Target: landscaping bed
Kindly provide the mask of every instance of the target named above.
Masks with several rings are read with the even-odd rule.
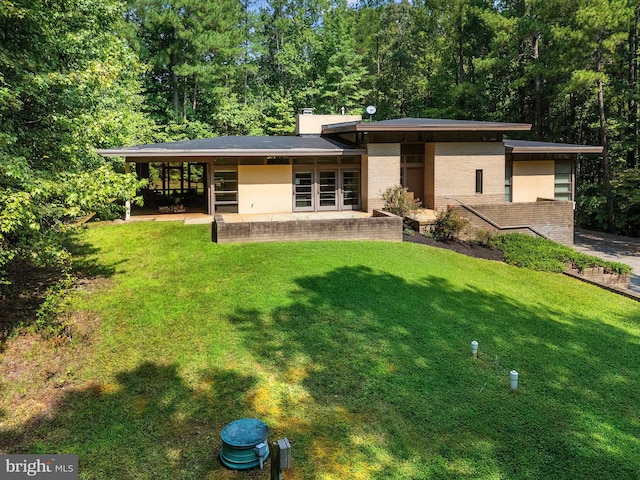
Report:
[[[444,242],[421,234],[403,234],[403,241],[407,242],[416,243],[427,245],[454,251],[471,257],[489,260],[504,261],[504,255],[502,251],[495,248],[489,247],[476,242],[465,241],[461,240],[456,240]]]

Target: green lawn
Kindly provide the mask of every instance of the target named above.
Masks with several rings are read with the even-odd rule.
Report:
[[[78,453],[82,479],[169,479],[268,478],[267,474],[229,472],[217,462],[220,428],[236,418],[257,417],[269,424],[272,440],[286,436],[292,441],[294,466],[285,479],[611,479],[638,478],[640,467],[640,304],[558,274],[546,274],[466,257],[451,252],[415,244],[354,242],[218,245],[210,242],[209,227],[156,222],[92,227],[82,238],[86,244],[80,263],[108,277],[101,287],[82,292],[75,304],[79,312],[99,319],[97,336],[88,361],[73,374],[79,388],[69,391],[51,413],[1,432],[16,453]],[[510,391],[508,373],[513,368],[521,375],[519,392]],[[469,346],[472,339],[480,343],[480,358],[474,363]]]

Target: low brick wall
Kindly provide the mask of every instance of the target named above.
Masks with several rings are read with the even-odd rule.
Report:
[[[471,205],[471,208],[501,227],[527,226],[547,237],[559,243],[572,246],[574,234],[574,211],[572,202],[554,201],[537,201],[539,202]],[[459,205],[454,207],[461,216],[469,219],[472,227],[496,229],[491,224]],[[525,229],[508,229],[509,232],[533,233]]]
[[[579,278],[590,283],[594,283],[599,285],[610,286],[620,288],[629,289],[630,285],[630,274],[605,273],[604,267],[593,267],[591,268],[587,268],[580,272],[576,269],[570,269],[567,273],[574,277]]]
[[[221,214],[215,215],[212,227],[212,240],[219,244],[236,243],[298,241],[329,240],[369,240],[401,242],[403,227],[401,218],[381,211],[375,210],[372,217],[362,218],[332,219],[256,222],[225,223]]]

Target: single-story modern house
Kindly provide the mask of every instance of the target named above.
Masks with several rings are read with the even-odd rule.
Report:
[[[391,221],[378,211],[383,207],[381,195],[387,188],[400,184],[407,188],[427,209],[440,210],[453,205],[476,226],[502,231],[526,231],[568,244],[573,242],[573,226],[576,158],[578,154],[601,154],[602,147],[504,139],[510,132],[530,131],[530,124],[409,118],[364,123],[359,115],[315,115],[308,111],[297,117],[296,136],[233,136],[100,150],[102,156],[124,156],[128,166],[134,166],[140,178],[149,178],[150,186],[144,193],[147,213],[201,212],[214,216],[214,240],[221,242],[322,238],[402,238],[399,232],[386,237],[384,223]],[[293,221],[280,221],[282,214],[294,214]],[[323,212],[335,212],[333,224]],[[229,221],[234,214],[244,219]]]

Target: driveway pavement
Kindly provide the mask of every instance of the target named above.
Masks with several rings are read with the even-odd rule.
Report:
[[[634,269],[630,279],[630,290],[640,293],[640,239],[636,238],[591,231],[576,228],[574,234],[574,248],[579,251],[607,260],[615,261],[629,265]]]

